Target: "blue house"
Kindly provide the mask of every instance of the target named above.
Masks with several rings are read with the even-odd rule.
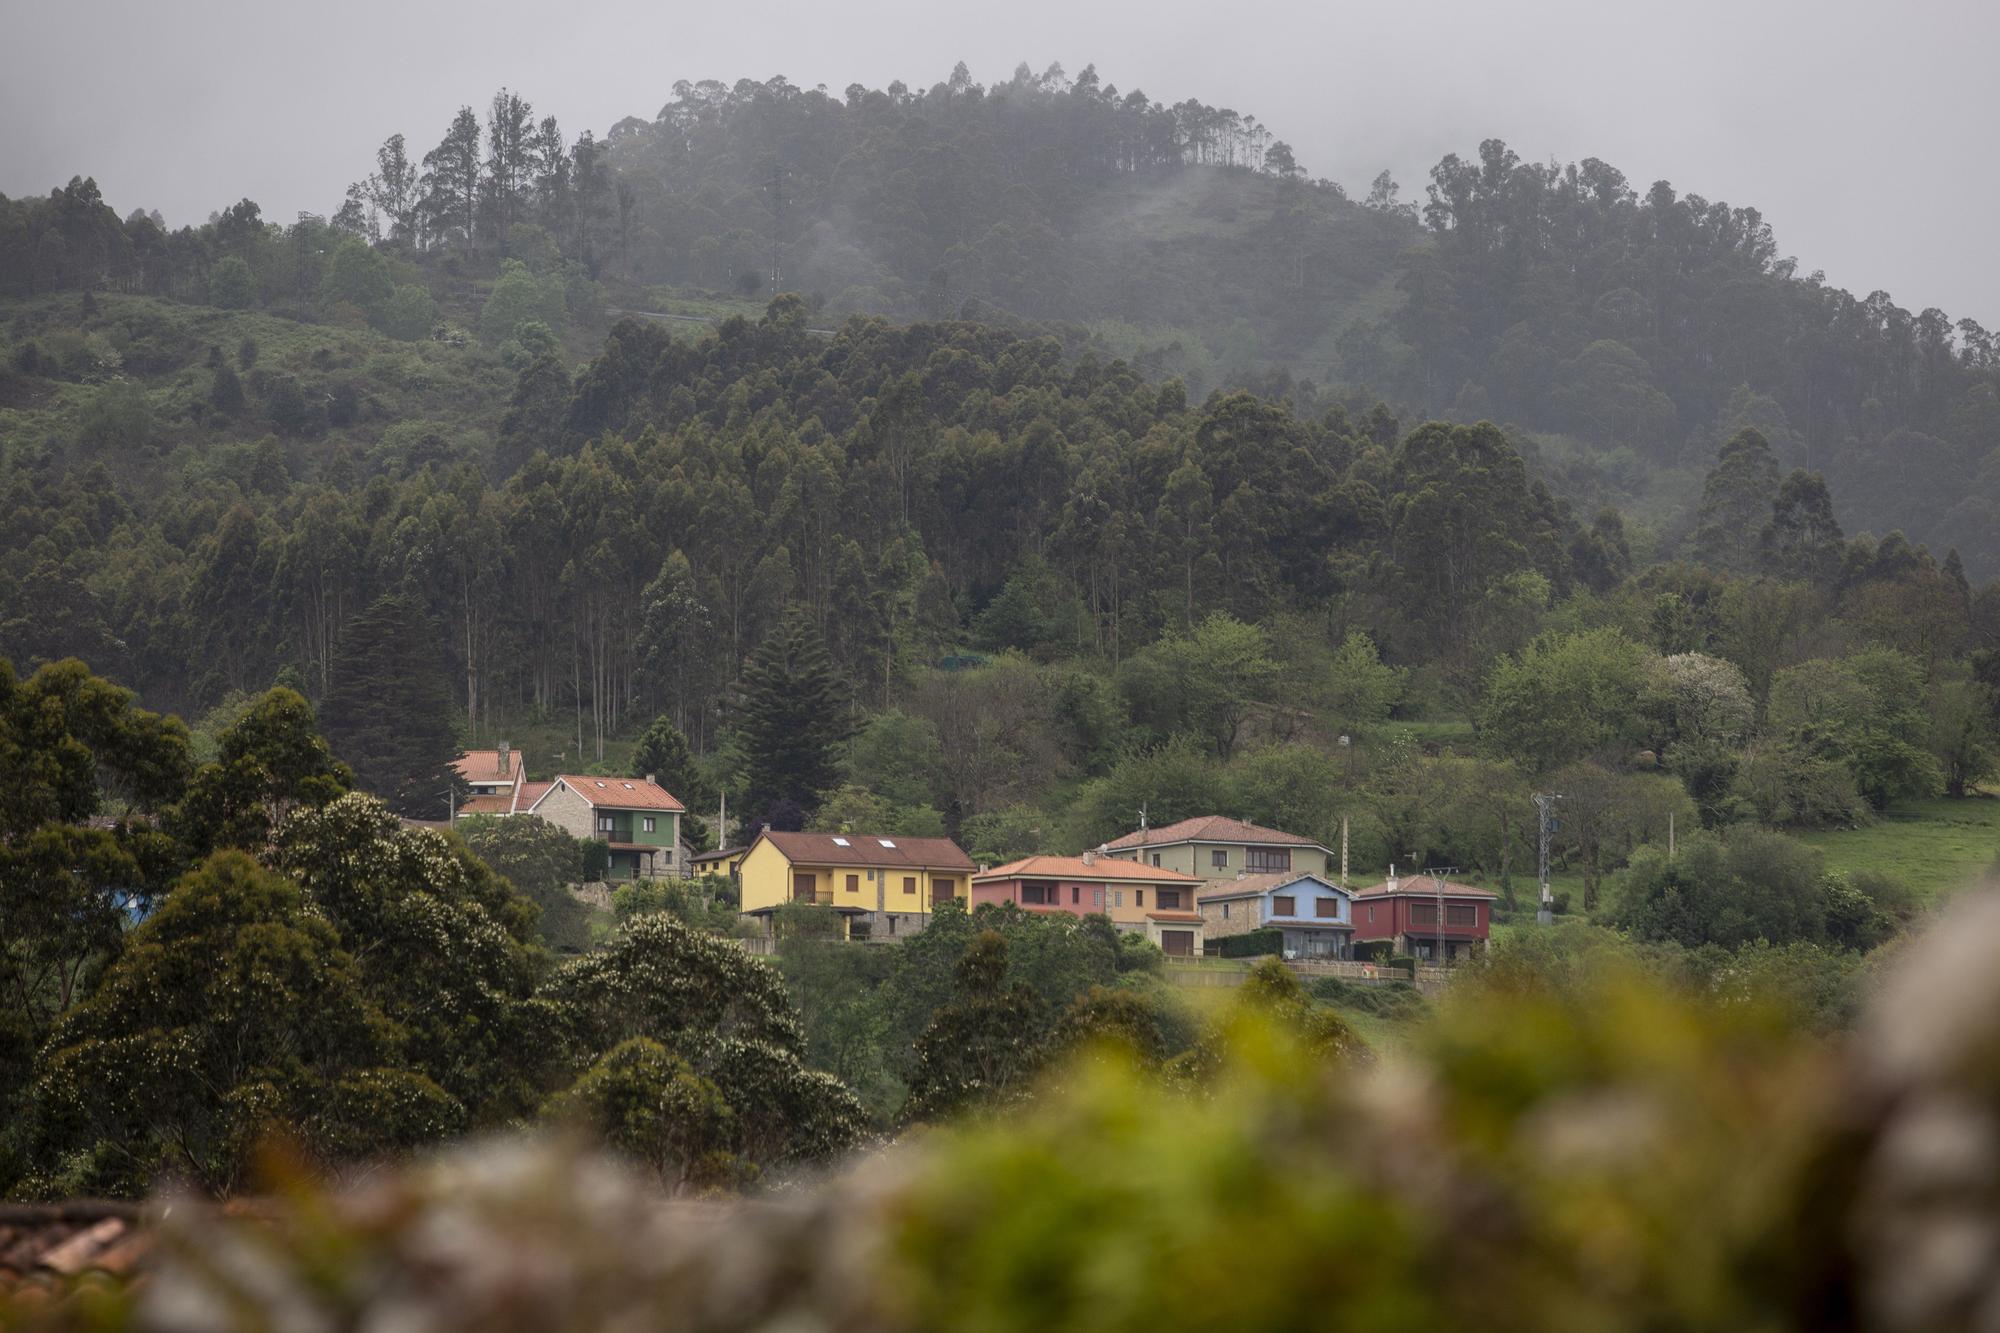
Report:
[[[1287,958],[1352,958],[1353,893],[1315,874],[1289,871],[1244,876],[1218,883],[1196,896],[1209,941],[1266,927],[1283,931],[1282,952]]]

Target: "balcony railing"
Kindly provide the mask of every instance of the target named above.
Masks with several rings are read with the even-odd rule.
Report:
[[[835,900],[831,889],[808,892],[794,891],[791,901],[799,903],[827,906],[831,906]]]

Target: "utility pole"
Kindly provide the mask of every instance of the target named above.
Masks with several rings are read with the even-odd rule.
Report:
[[[1546,925],[1552,924],[1553,915],[1549,876],[1550,837],[1555,826],[1549,815],[1554,802],[1561,799],[1559,794],[1535,793],[1532,798],[1538,813],[1539,886],[1540,894],[1537,918],[1539,924]]]
[[[325,220],[318,215],[308,211],[299,211],[294,229],[296,282],[299,320],[303,323],[308,317],[309,311],[306,250],[307,223],[321,224]]]
[[[764,187],[767,205],[772,209],[771,255],[769,270],[769,298],[776,298],[782,279],[782,238],[788,200],[786,182],[789,172],[774,161],[771,168],[771,175]]]
[[[1433,878],[1436,901],[1436,938],[1435,961],[1439,966],[1444,965],[1446,959],[1444,934],[1445,918],[1445,908],[1444,893],[1445,877],[1460,870],[1456,867],[1433,867],[1424,871]]]

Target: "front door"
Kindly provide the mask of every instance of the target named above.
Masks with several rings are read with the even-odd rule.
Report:
[[[793,897],[795,901],[810,903],[816,901],[816,876],[809,873],[795,873]]]

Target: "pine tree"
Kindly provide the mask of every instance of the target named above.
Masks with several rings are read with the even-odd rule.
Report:
[[[331,686],[323,711],[323,728],[336,753],[352,768],[359,788],[378,795],[400,815],[442,819],[447,813],[447,792],[463,789],[451,763],[460,752],[452,724],[453,697],[438,633],[411,598],[395,593],[379,599],[349,625],[333,661]]]
[[[848,693],[833,666],[820,634],[803,614],[794,610],[763,641],[744,667],[738,715],[738,738],[746,760],[747,811],[760,812],[787,799],[810,809],[839,782],[839,752],[854,730]]]
[[[715,790],[699,772],[685,737],[669,717],[663,714],[651,723],[635,745],[630,766],[634,774],[649,775],[680,800],[687,810],[681,817],[682,836],[692,846],[700,850],[708,850],[709,828],[698,812],[713,808],[716,798]]]

